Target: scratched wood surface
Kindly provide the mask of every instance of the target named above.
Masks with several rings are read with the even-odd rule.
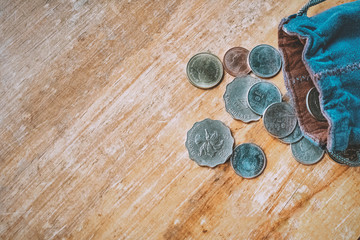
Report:
[[[321,162],[313,166],[300,165],[292,158],[290,147],[271,137],[264,128],[262,120],[249,124],[233,120],[225,110],[222,97],[226,86],[233,78],[226,73],[221,84],[212,90],[201,90],[194,87],[187,80],[185,68],[190,56],[202,51],[210,51],[221,58],[230,47],[241,46],[249,49],[263,42],[277,47],[277,26],[282,18],[296,12],[306,1],[246,0],[238,1],[174,0],[102,1],[86,0],[74,1],[36,0],[32,1],[0,0],[0,230],[0,238],[6,239],[265,239],[357,239],[360,235],[360,169],[350,168],[336,164],[326,156]],[[263,174],[256,179],[246,180],[236,175],[228,162],[212,169],[199,166],[189,159],[184,144],[187,132],[195,122],[206,118],[219,119],[231,128],[236,144],[252,142],[262,146],[268,159],[268,164]],[[346,1],[331,0],[310,10],[309,16]],[[282,73],[270,80],[285,94]]]

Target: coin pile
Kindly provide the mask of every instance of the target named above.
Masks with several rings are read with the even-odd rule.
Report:
[[[226,90],[223,97],[226,110],[234,119],[247,123],[259,120],[262,116],[265,128],[272,136],[278,138],[282,143],[290,144],[293,157],[299,162],[306,165],[314,164],[320,161],[324,155],[324,151],[308,139],[303,137],[303,133],[299,127],[291,99],[283,101],[286,97],[282,97],[280,90],[271,82],[248,75],[251,71],[260,78],[270,78],[274,76],[280,71],[282,64],[281,57],[277,49],[269,45],[262,44],[253,48],[250,52],[246,49],[241,47],[235,47],[228,50],[225,54],[223,60],[225,71],[236,78],[226,86]],[[214,167],[225,162],[229,159],[234,170],[237,174],[245,178],[255,178],[265,170],[267,160],[263,151],[260,147],[252,143],[244,143],[237,146],[233,149],[234,140],[229,129],[225,124],[218,120],[206,119],[197,123],[188,131],[186,145],[189,152],[189,157],[201,166]],[[211,53],[198,53],[189,60],[186,70],[189,80],[194,86],[206,89],[214,87],[221,82],[223,75],[223,65],[219,58]],[[318,93],[315,88],[309,91],[306,102],[307,108],[311,115],[320,121],[326,121],[321,112]],[[354,154],[350,155],[346,152],[339,153],[328,153],[330,157],[340,164],[355,165],[360,163],[360,152],[357,152],[358,156],[354,161]]]
[[[282,142],[286,143],[291,144],[291,149],[293,157],[301,164],[309,165],[314,164],[318,162],[323,158],[324,152],[322,149],[311,142],[306,138],[304,138],[300,128],[297,122],[294,109],[289,103],[283,102],[271,104],[266,110],[263,121],[265,128],[272,136],[279,138]]]
[[[224,96],[225,103],[228,111],[234,118],[246,122],[259,120],[268,105],[281,101],[281,94],[279,90],[275,85],[247,75],[251,70],[258,75],[264,77],[270,77],[276,75],[281,67],[281,59],[279,54],[276,49],[268,45],[259,45],[250,52],[245,48],[237,47],[233,48],[226,52],[224,59],[224,66],[226,71],[233,76],[238,76],[243,75],[244,77],[235,79],[232,83],[227,86],[227,90]],[[266,158],[264,153],[260,147],[252,143],[246,143],[239,145],[233,150],[234,141],[230,130],[225,124],[218,120],[206,119],[194,124],[187,134],[187,139],[185,144],[189,152],[189,157],[201,166],[214,167],[225,162],[230,158],[231,164],[236,173],[245,178],[253,178],[259,175],[264,171],[266,164]],[[221,82],[223,75],[223,66],[221,60],[211,53],[198,53],[189,60],[186,70],[190,83],[197,87],[205,89],[214,87]],[[266,94],[267,98],[263,98]]]

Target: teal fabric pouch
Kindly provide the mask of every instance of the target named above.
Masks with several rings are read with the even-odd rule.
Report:
[[[284,63],[283,70],[285,84],[294,102],[300,127],[305,135],[314,142],[332,151],[341,151],[351,148],[359,148],[360,144],[360,1],[355,1],[337,6],[312,17],[306,17],[306,10],[282,20],[279,27],[279,49],[283,57]],[[314,85],[320,93],[320,104],[321,110],[328,122],[320,122],[308,115],[304,100],[307,92]]]

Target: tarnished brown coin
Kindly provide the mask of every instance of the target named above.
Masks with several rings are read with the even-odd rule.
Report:
[[[241,47],[236,47],[229,49],[225,54],[223,59],[224,67],[226,71],[226,72],[235,77],[248,74],[251,70],[249,66],[247,61],[249,53],[250,52],[246,49]]]

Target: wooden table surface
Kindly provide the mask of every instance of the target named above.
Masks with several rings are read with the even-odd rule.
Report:
[[[360,235],[360,168],[349,168],[335,163],[326,155],[320,163],[313,166],[304,166],[294,160],[289,146],[271,137],[264,128],[262,121],[247,124],[234,120],[225,110],[223,96],[226,85],[234,79],[227,73],[219,86],[210,90],[202,90],[194,87],[188,82],[185,70],[188,59],[198,52],[209,51],[221,58],[230,47],[241,46],[250,49],[262,42],[277,47],[277,27],[281,19],[296,12],[307,1],[245,0],[240,1],[172,0],[105,1],[83,0],[38,0],[34,1],[0,0],[0,238],[5,239],[298,239],[357,239]],[[251,180],[243,179],[235,174],[228,162],[213,169],[199,166],[190,159],[184,144],[187,132],[195,122],[206,118],[218,119],[230,127],[236,143],[253,142],[262,147],[269,160],[263,175]],[[309,16],[346,1],[330,0],[310,9]],[[269,80],[278,86],[284,95],[286,91],[281,73]]]

